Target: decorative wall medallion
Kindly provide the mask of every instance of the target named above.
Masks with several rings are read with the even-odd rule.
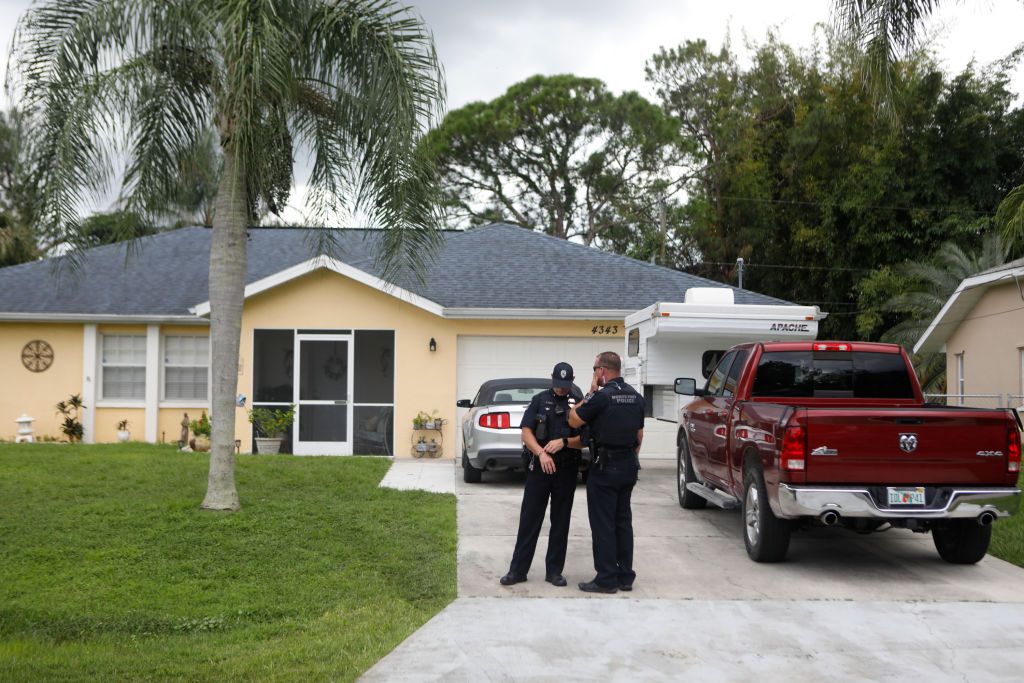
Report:
[[[52,364],[54,360],[54,352],[51,346],[47,342],[40,340],[33,340],[24,345],[21,355],[21,359],[24,366],[30,371],[39,373],[47,370]]]

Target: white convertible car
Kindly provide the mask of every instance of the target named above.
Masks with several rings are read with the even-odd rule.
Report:
[[[520,425],[525,410],[535,395],[551,388],[551,378],[508,378],[491,380],[483,382],[474,400],[462,399],[457,402],[457,406],[470,409],[463,418],[461,425],[463,441],[462,460],[465,482],[480,483],[483,470],[523,469],[521,432]],[[570,393],[579,400],[583,395],[575,384]]]

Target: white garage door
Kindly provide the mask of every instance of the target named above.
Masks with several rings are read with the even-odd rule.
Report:
[[[589,389],[593,360],[599,352],[610,350],[623,354],[623,339],[617,338],[474,336],[459,336],[457,352],[457,393],[459,399],[472,399],[483,382],[490,379],[509,377],[549,377],[556,362],[567,361],[574,367],[577,385],[585,392]],[[677,425],[648,419],[645,426],[645,441],[641,453],[644,458],[674,458],[674,443]],[[466,409],[458,409],[459,424]]]

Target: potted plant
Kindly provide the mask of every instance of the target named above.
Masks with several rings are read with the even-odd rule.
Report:
[[[130,440],[131,434],[128,429],[129,425],[129,421],[127,419],[123,419],[117,422],[117,437],[120,442],[126,442]]]
[[[277,454],[280,449],[281,442],[288,430],[294,422],[295,414],[295,406],[291,405],[286,409],[253,408],[249,413],[249,421],[261,436],[257,436],[255,440],[258,454]]]
[[[191,420],[189,424],[190,429],[194,436],[191,446],[194,451],[202,452],[206,452],[210,450],[210,439],[212,431],[212,426],[208,417],[204,410],[201,416],[198,420]]]
[[[445,422],[438,414],[436,410],[430,414],[420,411],[413,419],[413,428],[418,430],[423,429],[432,430],[441,429]]]

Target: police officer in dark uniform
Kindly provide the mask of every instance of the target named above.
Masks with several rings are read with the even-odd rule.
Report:
[[[639,451],[643,437],[644,415],[644,398],[621,378],[621,359],[615,352],[603,352],[595,360],[592,393],[571,411],[568,423],[575,428],[589,426],[594,457],[587,483],[587,497],[596,575],[592,581],[579,583],[579,588],[584,592],[614,593],[618,590],[631,590],[636,576],[633,567],[633,539],[631,497],[639,472]]]
[[[582,443],[578,431],[569,427],[567,415],[580,397],[578,390],[574,397],[573,368],[565,362],[556,365],[552,374],[552,388],[534,396],[524,415],[521,423],[524,457],[527,461],[527,473],[516,545],[508,573],[499,580],[502,585],[509,586],[526,580],[533,558],[549,499],[551,506],[551,526],[545,562],[545,580],[556,586],[565,586],[567,582],[562,575],[566,555],[571,512],[575,491]]]

